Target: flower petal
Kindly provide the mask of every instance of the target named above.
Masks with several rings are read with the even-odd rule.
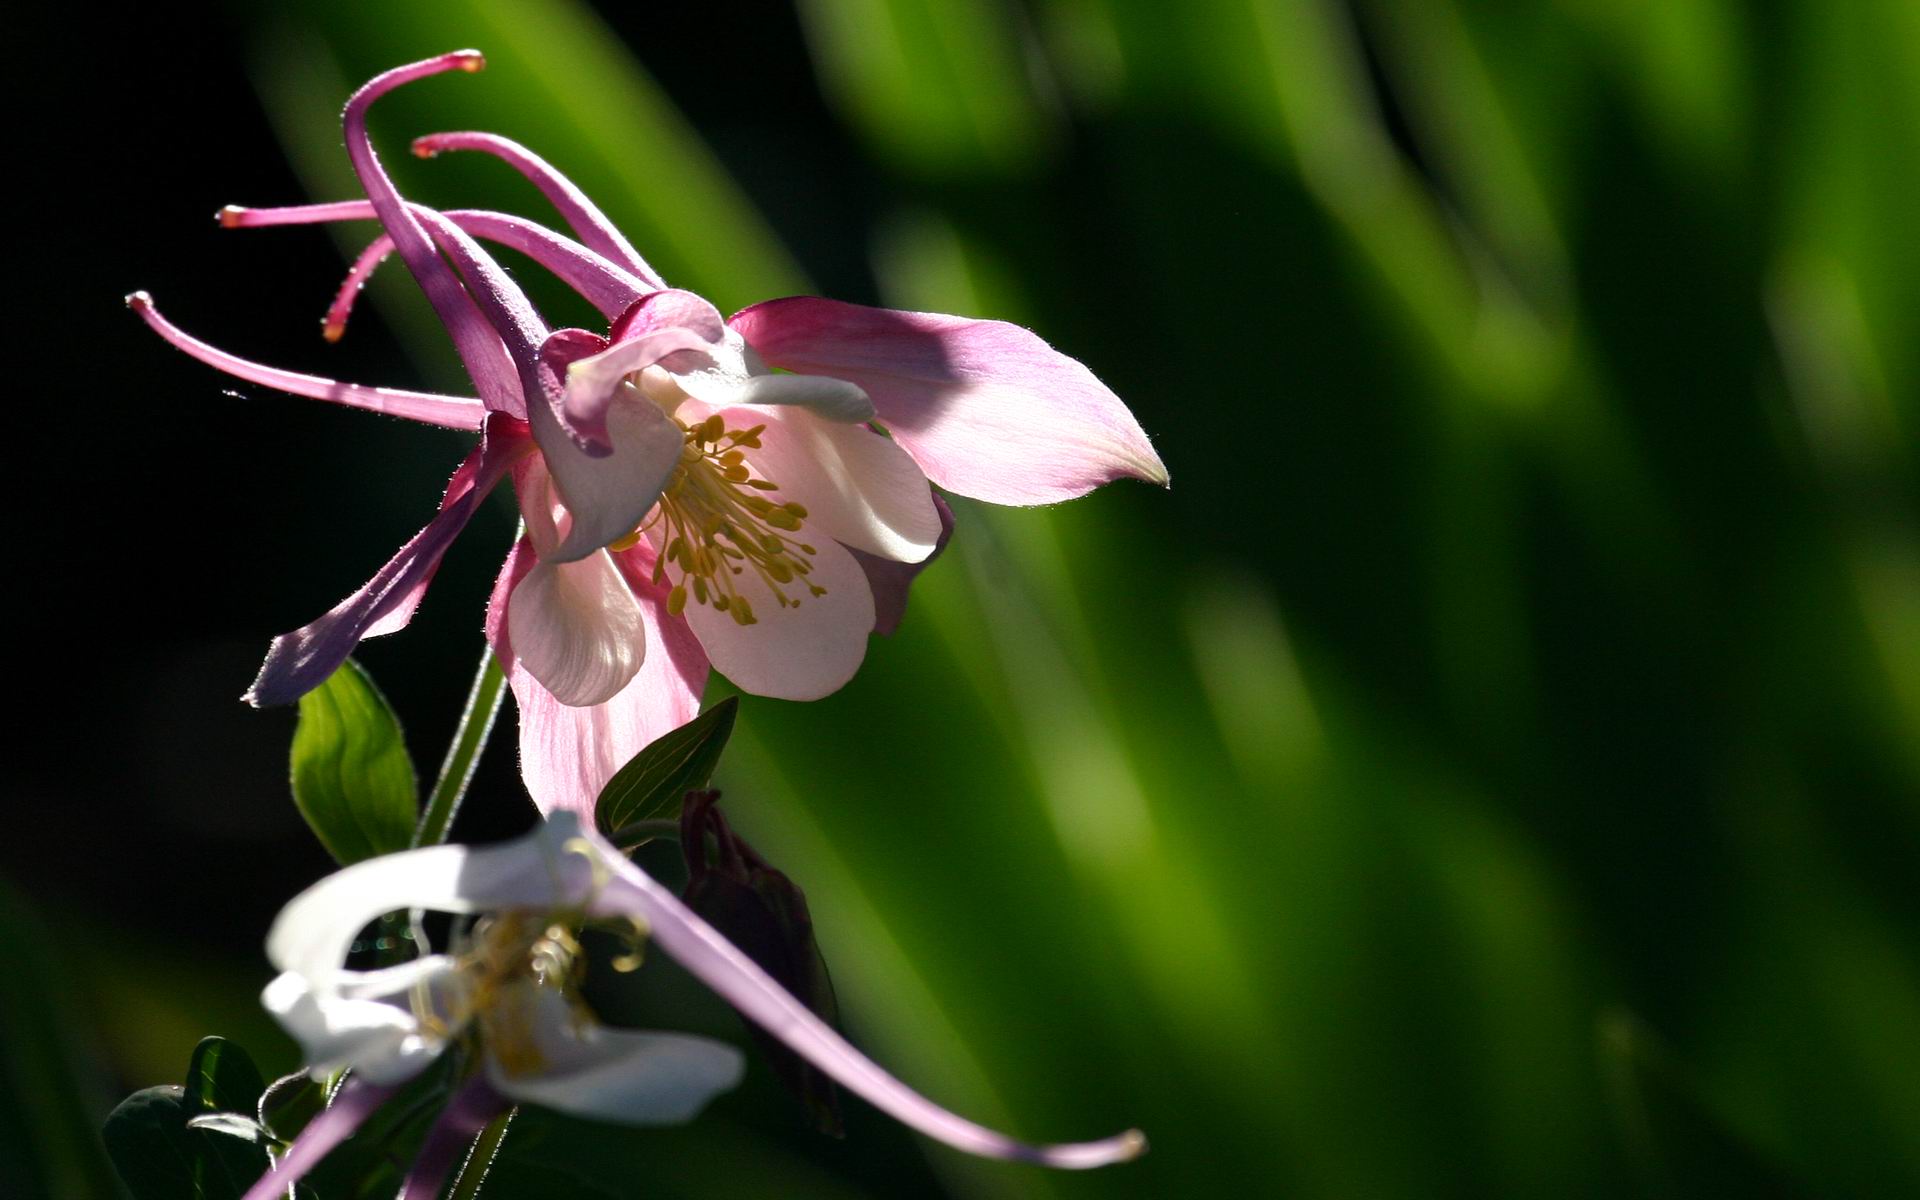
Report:
[[[902,562],[876,556],[855,548],[848,549],[866,574],[873,594],[876,614],[874,632],[884,637],[895,633],[904,616],[911,586],[916,577],[944,551],[953,531],[953,517],[949,506],[937,494],[932,499],[941,521],[941,530],[932,553],[919,562]]]
[[[531,835],[493,846],[438,845],[365,859],[333,873],[298,894],[277,915],[266,942],[269,961],[278,969],[351,998],[366,999],[393,978],[382,972],[352,972],[341,967],[358,933],[374,919],[388,912],[415,908],[461,914],[497,909],[546,910],[572,903],[592,884],[595,868],[567,848],[579,825],[543,821]]]
[[[649,290],[649,286],[620,266],[584,246],[523,217],[487,210],[461,209],[441,213],[448,221],[477,237],[511,247],[540,263],[613,320]],[[378,218],[371,202],[362,200],[264,208],[224,207],[218,216],[226,228],[259,228]],[[395,247],[390,235],[382,234],[361,253],[338,292],[322,328],[330,340],[337,340],[361,288]],[[424,206],[412,205],[416,217]]]
[[[753,694],[792,700],[814,700],[835,692],[853,676],[864,658],[874,621],[873,597],[862,572],[847,550],[827,537],[808,542],[815,547],[811,574],[782,588],[788,596],[799,599],[798,606],[782,605],[762,579],[751,570],[730,578],[740,594],[748,599],[757,622],[742,627],[731,614],[688,600],[683,615],[714,667],[741,689]],[[824,595],[809,595],[806,581],[825,589]]]
[[[664,598],[646,577],[651,563],[639,564],[634,550],[613,555],[638,602],[649,652],[637,673],[617,695],[593,707],[571,707],[554,697],[516,658],[506,619],[511,591],[533,569],[535,558],[531,544],[523,539],[507,559],[489,607],[488,636],[505,666],[520,714],[521,771],[530,795],[542,812],[573,811],[591,816],[601,789],[626,762],[651,742],[697,716],[708,671],[705,655],[683,622],[664,618]]]
[[[283,1200],[290,1188],[318,1164],[329,1151],[348,1138],[393,1093],[394,1089],[350,1078],[340,1088],[327,1108],[314,1116],[266,1174],[248,1189],[242,1200]]]
[[[510,1073],[494,1055],[485,1064],[490,1084],[503,1095],[577,1116],[637,1126],[677,1124],[691,1119],[716,1095],[737,1085],[744,1071],[744,1058],[737,1049],[709,1038],[675,1033],[622,1030],[583,1021],[554,989],[522,984],[499,1002],[522,1007],[540,1069],[531,1073]]]
[[[538,563],[513,590],[508,611],[509,634],[520,663],[561,703],[576,706],[600,704],[620,692],[640,668],[646,652],[644,624],[639,605],[606,551],[600,551],[572,563]]]
[[[488,409],[477,399],[345,383],[259,364],[225,352],[184,332],[160,315],[147,292],[135,292],[125,298],[129,307],[166,341],[197,360],[238,378],[288,393],[397,416],[447,428],[476,432],[482,426]]]
[[[426,965],[409,976],[409,982],[386,994],[398,1000],[343,995],[305,975],[290,971],[278,975],[262,993],[262,1005],[301,1046],[303,1063],[317,1078],[348,1067],[370,1082],[386,1085],[403,1083],[431,1063],[445,1047],[440,1039],[428,1036],[406,1002],[411,984],[430,984],[430,975],[452,972],[451,961],[437,955],[418,962]]]
[[[343,116],[346,148],[354,169],[396,247],[451,336],[480,395],[489,408],[524,417],[526,409],[522,378],[498,333],[482,315],[475,301],[435,248],[431,239],[398,193],[380,162],[367,131],[367,114],[373,103],[390,91],[409,82],[455,70],[478,71],[485,63],[478,51],[457,51],[389,70],[363,85],[348,101]]]
[[[861,425],[840,425],[801,410],[760,415],[736,409],[721,414],[730,426],[747,427],[758,417],[767,427],[760,437],[762,447],[745,452],[756,473],[779,488],[769,499],[800,502],[807,510],[803,535],[819,531],[850,547],[896,561],[917,562],[931,554],[941,534],[941,519],[922,470],[896,442]]]
[[[416,138],[412,148],[417,157],[430,158],[441,152],[470,150],[493,154],[515,168],[536,185],[561,214],[581,240],[607,258],[622,265],[653,287],[664,286],[659,276],[634,249],[621,232],[577,186],[535,153],[503,136],[481,132],[444,132]]]
[[[434,519],[399,551],[367,584],[313,623],[275,639],[245,699],[257,707],[289,703],[324,681],[346,658],[362,638],[389,633],[405,626],[423,595],[443,555],[483,499],[513,465],[531,449],[522,426],[501,414],[491,416],[481,443],[457,469]]]
[[[708,346],[703,327],[697,322],[656,324],[636,331],[624,339],[609,343],[583,330],[562,330],[543,350],[543,362],[559,389],[557,411],[564,425],[584,450],[607,445],[606,413],[619,395],[632,393],[626,378],[678,351],[702,351]],[[641,302],[674,297],[685,293],[657,292]],[[713,313],[713,326],[719,329],[717,312]]]
[[[1010,323],[867,307],[808,296],[763,302],[738,313],[728,321],[767,362],[793,371],[844,378],[866,389],[891,432],[941,488],[994,503],[1032,505],[1069,499],[1125,475],[1165,484],[1168,472],[1127,407],[1081,363],[1054,350],[1035,334]]]
[[[532,408],[529,423],[572,522],[559,544],[541,554],[548,561],[571,561],[588,555],[630,532],[653,507],[678,463],[685,436],[672,419],[623,381],[600,414],[611,451],[591,452],[581,446],[556,411],[564,404],[569,365],[594,353],[605,343],[585,330],[559,330],[540,348],[538,369],[541,393]]]

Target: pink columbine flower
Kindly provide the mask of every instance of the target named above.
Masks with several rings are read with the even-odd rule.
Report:
[[[268,387],[482,435],[449,484],[438,515],[362,588],[315,622],[276,640],[247,698],[260,705],[289,702],[324,680],[361,640],[406,625],[447,547],[491,488],[512,477],[527,531],[508,559],[489,606],[487,633],[507,670],[521,711],[523,774],[541,809],[590,811],[599,788],[632,753],[695,715],[711,664],[748,693],[806,701],[833,693],[858,669],[870,633],[892,631],[914,573],[942,547],[952,519],[931,485],[988,502],[1028,506],[1070,499],[1123,475],[1165,483],[1166,471],[1129,409],[1083,365],[1013,324],[797,297],[761,302],[726,318],[700,296],[668,287],[580,190],[527,149],[488,133],[445,133],[417,140],[417,154],[473,149],[500,157],[538,185],[575,234],[570,238],[520,217],[485,211],[436,211],[401,198],[373,150],[365,125],[368,108],[391,89],[426,76],[483,66],[478,52],[460,51],[385,72],[358,90],[345,108],[346,146],[367,200],[220,214],[229,228],[377,218],[385,232],[354,265],[324,327],[337,338],[358,288],[389,253],[399,253],[447,326],[478,393],[473,399],[348,384],[244,361],[179,331],[139,292],[128,301],[165,340],[218,369]],[[479,241],[504,244],[535,258],[607,315],[608,332],[550,328]]]
[[[593,1119],[643,1126],[683,1123],[742,1076],[742,1056],[724,1043],[684,1034],[603,1026],[577,993],[585,962],[574,934],[586,923],[608,923],[652,942],[733,1007],[840,1084],[919,1132],[973,1155],[1073,1169],[1092,1168],[1136,1158],[1147,1146],[1137,1130],[1091,1143],[1028,1145],[956,1115],[920,1095],[863,1055],[712,927],[571,813],[562,812],[517,841],[479,849],[447,844],[369,859],[345,868],[304,891],[282,910],[268,938],[268,955],[280,973],[263,993],[263,1004],[301,1046],[309,1069],[319,1079],[350,1068],[348,1081],[247,1194],[247,1200],[279,1198],[401,1085],[457,1044],[475,1049],[474,1068],[431,1131],[401,1191],[402,1199],[438,1196],[445,1173],[485,1121],[515,1103],[534,1104]],[[481,917],[447,952],[372,972],[346,968],[347,951],[361,929],[383,913],[403,909],[440,911]]]

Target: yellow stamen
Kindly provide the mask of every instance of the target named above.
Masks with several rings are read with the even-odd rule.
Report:
[[[800,531],[809,512],[804,505],[758,495],[779,490],[776,482],[754,476],[742,448],[759,448],[764,425],[730,431],[717,413],[694,425],[681,424],[685,438],[680,461],[643,529],[658,527],[657,543],[667,547],[653,570],[655,583],[671,583],[667,611],[678,616],[689,602],[709,606],[745,627],[758,623],[753,606],[740,592],[734,577],[754,573],[781,607],[798,607],[800,601],[780,587],[811,574],[814,546],[782,536]],[[638,530],[610,546],[615,550],[629,548],[640,535]],[[809,583],[808,593],[820,597],[826,590]]]

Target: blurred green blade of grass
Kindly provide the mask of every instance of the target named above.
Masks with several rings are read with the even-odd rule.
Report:
[[[99,1048],[77,1036],[84,1022],[74,977],[61,951],[62,941],[4,880],[0,880],[0,1013],[0,1184],[9,1195],[63,1197],[120,1195],[118,1183],[104,1153],[99,1129],[116,1100],[103,1065],[94,1058]]]
[[[1017,171],[1032,164],[1055,141],[1051,110],[1040,103],[1034,71],[1037,62],[1013,7],[988,0],[805,0],[798,6],[823,84],[886,160],[907,171],[937,178]]]

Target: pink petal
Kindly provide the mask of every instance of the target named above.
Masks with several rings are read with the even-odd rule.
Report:
[[[442,427],[470,431],[479,430],[488,411],[480,401],[468,398],[344,383],[255,363],[218,349],[183,332],[160,315],[146,292],[136,292],[125,298],[128,305],[163,339],[192,357],[230,375],[280,391],[405,418]]]
[[[709,343],[698,324],[660,323],[632,329],[624,340],[609,343],[585,331],[564,331],[565,339],[542,350],[551,361],[555,380],[561,391],[557,410],[566,429],[583,449],[606,445],[606,412],[622,392],[628,376],[659,362],[662,358],[680,351],[704,351]],[[653,296],[673,296],[672,292],[656,292]]]
[[[664,617],[664,596],[646,578],[652,564],[630,551],[614,556],[640,603],[650,652],[629,684],[606,703],[586,708],[566,706],[548,692],[514,656],[506,620],[510,594],[537,561],[530,542],[523,538],[509,556],[494,590],[487,618],[488,637],[505,668],[520,711],[522,773],[530,794],[541,812],[574,811],[590,824],[600,790],[625,763],[651,742],[697,716],[708,672],[706,658],[682,622]]]
[[[653,941],[736,1009],[846,1087],[905,1124],[948,1145],[973,1154],[1063,1168],[1090,1168],[1136,1158],[1147,1148],[1144,1137],[1136,1131],[1095,1142],[1030,1146],[942,1109],[883,1070],[812,1013],[735,946],[627,859],[610,850],[605,856],[614,873],[612,881],[589,894],[589,911],[599,915],[634,915],[647,922]]]
[[[580,189],[538,155],[515,142],[495,134],[479,132],[446,132],[415,138],[413,153],[427,159],[441,152],[469,150],[493,154],[522,173],[539,188],[585,244],[653,286],[662,288],[665,284],[614,225]]]
[[[349,100],[344,113],[345,142],[350,160],[386,230],[447,329],[483,401],[491,408],[524,417],[525,405],[520,375],[496,331],[482,318],[473,297],[469,296],[392,184],[372,146],[366,127],[367,110],[382,96],[405,83],[454,70],[473,72],[485,66],[481,54],[468,50],[451,53],[386,71],[361,87]]]
[[[639,605],[609,555],[602,550],[575,562],[539,562],[513,589],[508,611],[510,637],[520,662],[559,702],[576,707],[604,703],[622,690],[640,668],[646,652],[644,622]]]
[[[941,522],[923,471],[898,443],[862,425],[837,424],[799,408],[762,412],[733,409],[722,412],[729,426],[742,429],[763,422],[762,447],[745,452],[757,475],[779,487],[769,498],[778,502],[797,501],[808,510],[803,534],[819,531],[841,543],[881,557],[906,562],[918,562],[931,554],[941,533]]]
[[[919,562],[906,563],[879,557],[849,546],[849,551],[866,574],[874,599],[876,615],[874,633],[890,637],[897,629],[906,611],[910,588],[919,573],[932,563],[946,548],[954,527],[951,509],[938,495],[933,495],[933,502],[941,520],[941,531],[932,553]]]
[[[313,1117],[269,1171],[245,1193],[243,1200],[283,1200],[289,1189],[318,1164],[329,1151],[348,1138],[396,1089],[369,1084],[350,1078],[340,1088],[329,1106]]]
[[[623,383],[617,383],[595,416],[610,449],[595,450],[581,445],[562,420],[571,365],[601,350],[606,343],[586,330],[559,330],[539,350],[536,399],[531,412],[531,430],[572,521],[558,545],[541,547],[544,558],[554,562],[583,558],[631,531],[655,505],[678,463],[685,442],[682,430],[660,408]],[[677,344],[681,333],[663,329],[652,336],[667,344]]]
[[[1127,407],[1079,362],[1054,350],[1035,334],[1009,323],[875,308],[810,297],[796,297],[755,304],[728,321],[767,362],[799,373],[829,375],[856,383],[870,395],[882,421],[936,483],[947,490],[994,503],[1032,505],[1070,499],[1124,475],[1164,484],[1168,473]]]
[[[365,637],[382,635],[404,627],[424,594],[443,555],[485,496],[532,447],[521,425],[498,413],[490,418],[481,444],[465,459],[452,478],[436,517],[398,552],[365,586],[310,625],[275,639],[255,681],[244,698],[258,707],[290,702],[324,681]]]
[[[811,558],[812,573],[804,578],[827,590],[824,595],[812,596],[799,578],[781,589],[799,602],[798,607],[783,606],[752,570],[731,577],[734,585],[750,603],[757,623],[742,627],[728,614],[688,598],[683,615],[713,665],[738,687],[752,694],[792,700],[814,700],[835,692],[851,678],[863,660],[875,618],[873,598],[864,574],[846,550],[828,537],[807,539],[817,552]]]

